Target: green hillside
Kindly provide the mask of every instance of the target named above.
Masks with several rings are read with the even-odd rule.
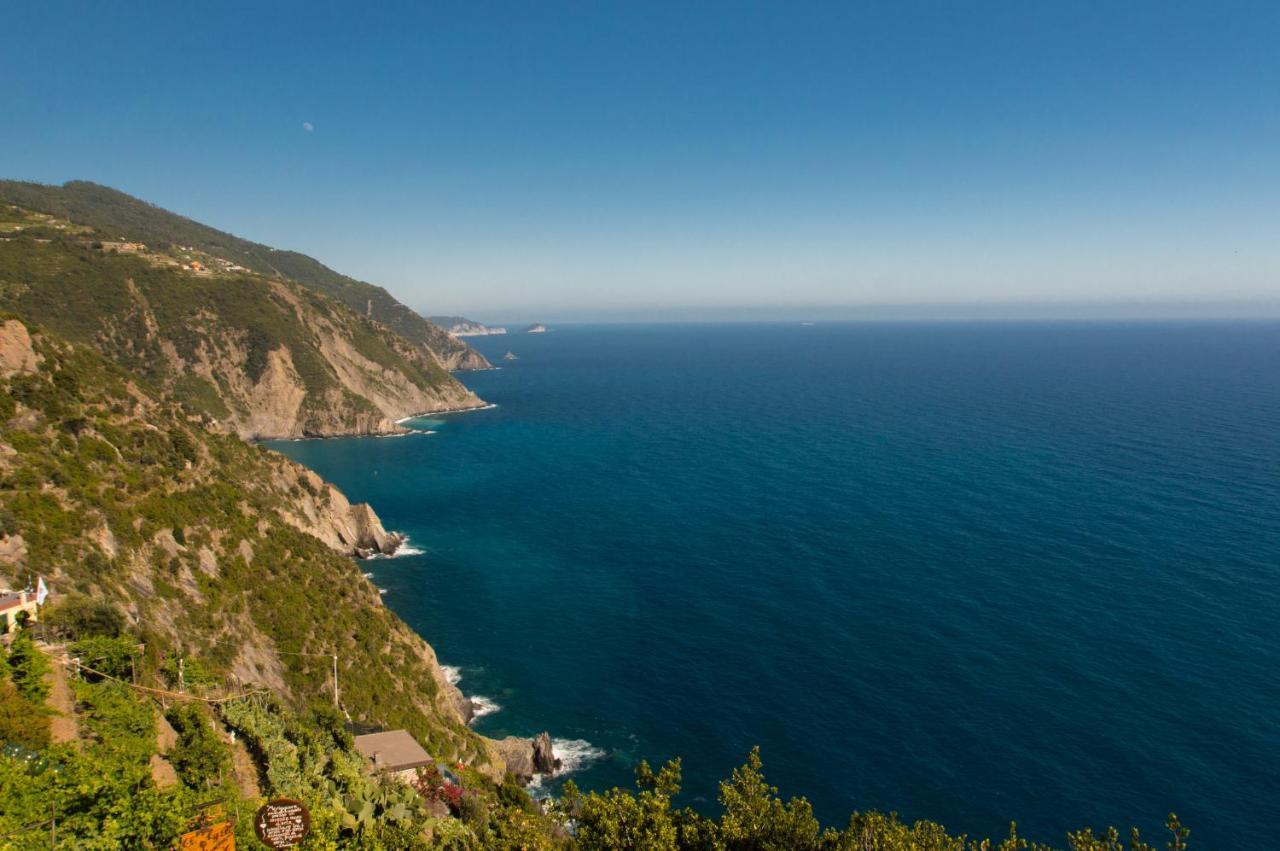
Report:
[[[245,436],[297,436],[391,431],[395,420],[418,412],[474,406],[480,404],[427,350],[332,298],[288,280],[264,276],[201,251],[171,245],[115,248],[111,232],[13,206],[0,204],[0,308],[50,328],[71,341],[93,345],[151,386],[169,391]]]
[[[287,428],[306,435],[390,428],[398,409],[478,403],[422,345],[315,288],[260,270],[211,242],[124,244],[143,233],[92,223],[84,210],[43,211],[0,203],[0,587],[23,588],[42,578],[52,593],[38,624],[17,626],[0,653],[0,848],[171,848],[211,802],[234,819],[239,847],[256,848],[251,815],[269,796],[297,797],[311,809],[313,834],[302,849],[580,849],[584,851],[1046,851],[1011,829],[997,842],[958,836],[929,821],[906,823],[892,814],[856,811],[844,825],[822,826],[804,798],[785,799],[766,781],[758,752],[721,784],[715,806],[704,803],[715,790],[689,790],[701,806],[682,805],[678,760],[655,772],[640,762],[635,789],[581,793],[569,782],[557,800],[539,805],[505,772],[504,751],[465,725],[461,694],[445,679],[432,648],[394,614],[349,555],[387,536],[375,516],[293,461],[240,438]],[[352,746],[353,725],[407,729],[455,778],[428,769],[407,786],[372,773]],[[1086,829],[1058,839],[1073,851],[1155,851],[1136,835]],[[1186,830],[1170,815],[1166,851],[1186,849]]]
[[[108,239],[135,240],[163,250],[171,246],[186,246],[233,262],[262,275],[287,278],[336,299],[358,313],[371,317],[409,340],[430,349],[450,369],[486,368],[488,364],[483,357],[391,296],[384,288],[339,274],[313,258],[297,252],[276,249],[235,236],[168,211],[114,189],[86,181],[70,181],[60,186],[0,179],[0,201],[86,225],[103,232]]]
[[[443,705],[430,649],[387,609],[355,563],[300,529],[299,510],[306,503],[315,514],[340,497],[310,473],[280,456],[228,434],[210,432],[189,407],[141,392],[128,373],[92,351],[37,332],[31,346],[39,365],[0,381],[0,533],[9,543],[0,559],[0,583],[14,588],[41,574],[60,597],[110,601],[155,650],[190,654],[217,675],[273,684],[299,706],[326,691],[328,660],[280,654],[337,651],[342,657],[345,703],[355,717],[411,727],[446,751],[480,755],[478,740]],[[21,335],[17,321],[6,320],[6,343]]]
[[[840,827],[822,827],[803,798],[785,799],[766,781],[758,753],[720,785],[716,816],[678,805],[679,761],[654,772],[639,764],[636,789],[581,794],[569,783],[556,802],[540,807],[508,776],[498,777],[492,747],[460,722],[431,649],[388,609],[354,563],[298,528],[297,506],[321,507],[338,499],[333,490],[278,454],[203,427],[201,417],[170,399],[142,394],[128,373],[87,347],[76,347],[0,316],[0,582],[19,588],[42,575],[53,593],[42,624],[22,629],[0,662],[0,849],[48,848],[54,821],[64,848],[170,848],[211,801],[235,819],[240,847],[253,848],[252,812],[271,795],[301,799],[311,810],[313,836],[301,847],[317,849],[554,849],[664,851],[1044,851],[1011,829],[998,843],[958,836],[927,820],[906,824],[890,813],[858,812]],[[406,729],[458,777],[426,772],[410,787],[369,774],[352,748],[344,713],[362,723]],[[1134,832],[1126,844],[1117,831],[1081,830],[1064,838],[1071,851],[1155,851]],[[1168,851],[1186,849],[1186,830],[1170,815]],[[332,709],[331,653],[338,657],[341,709]]]

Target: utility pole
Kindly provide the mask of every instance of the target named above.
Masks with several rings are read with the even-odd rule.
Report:
[[[338,657],[336,653],[332,654],[333,674],[333,696],[335,709],[340,709],[339,702],[338,664]]]
[[[178,659],[178,689],[181,694],[185,689],[184,666],[184,659],[180,656]]]

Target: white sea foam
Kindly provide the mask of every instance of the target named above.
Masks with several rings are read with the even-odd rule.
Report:
[[[440,668],[445,677],[446,681],[451,685],[455,686],[460,682],[462,677],[460,668],[458,666],[444,665],[440,665]]]
[[[363,574],[364,578],[368,579],[372,579],[374,575],[372,572],[364,572]]]
[[[381,595],[385,595],[388,591],[388,589],[379,587],[377,592]]]
[[[395,420],[396,424],[401,424],[413,420],[431,418],[442,414],[465,413],[492,409],[498,406],[494,403],[490,403],[481,406],[430,411],[411,415]]]
[[[582,739],[552,739],[552,751],[554,756],[561,761],[561,767],[557,774],[565,774],[574,772],[607,755],[605,751]]]
[[[433,430],[427,429],[409,429],[409,430],[395,433],[377,434],[371,436],[383,438],[397,438],[415,435],[429,435],[437,433]]]
[[[391,559],[410,556],[424,555],[426,551],[422,548],[412,545],[407,537],[391,554],[377,553],[370,554],[366,560]]]
[[[473,710],[472,721],[476,720],[485,716],[493,714],[501,710],[501,706],[490,698],[479,695],[475,695],[468,698],[472,704]]]
[[[553,777],[558,777],[578,771],[595,761],[607,756],[607,752],[582,739],[556,739],[552,738],[552,750],[554,757],[560,760],[561,766]],[[527,789],[535,797],[544,797],[551,793],[542,786],[546,778],[542,775],[535,775],[529,782]]]

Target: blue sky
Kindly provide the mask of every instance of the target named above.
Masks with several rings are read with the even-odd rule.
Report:
[[[616,3],[212,4],[201,10],[168,4],[40,2],[7,8],[0,46],[0,175],[45,181],[90,178],[247,237],[312,254],[341,271],[382,284],[416,308],[494,318],[843,309],[872,305],[1214,301],[1239,303],[1280,298],[1280,3]]]

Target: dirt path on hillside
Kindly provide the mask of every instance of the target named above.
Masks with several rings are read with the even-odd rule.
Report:
[[[248,751],[243,741],[238,738],[231,745],[234,780],[242,796],[254,800],[262,795],[258,781],[258,768]]]
[[[52,743],[61,743],[76,742],[79,738],[75,714],[75,701],[65,665],[67,658],[63,647],[54,645],[45,645],[40,648],[49,657],[50,669],[43,677],[50,689],[46,704],[53,714],[50,719],[50,731]]]
[[[152,755],[150,759],[150,767],[152,778],[158,788],[162,789],[171,787],[177,784],[178,780],[176,773],[170,762],[165,756],[178,740],[176,732],[161,712],[156,712],[156,744],[158,752]]]

